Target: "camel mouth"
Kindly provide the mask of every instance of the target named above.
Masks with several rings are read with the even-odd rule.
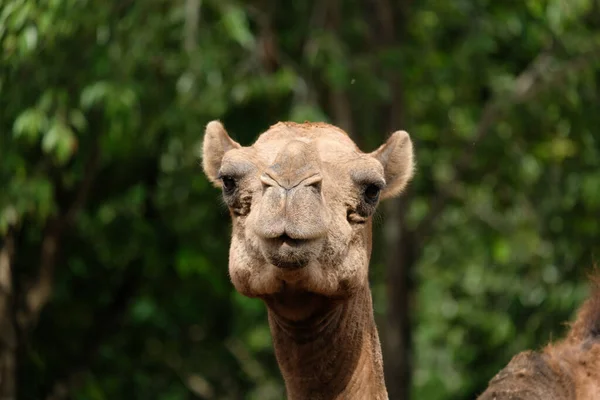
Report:
[[[264,239],[266,245],[271,249],[275,249],[281,253],[298,253],[303,252],[313,243],[317,240],[309,239],[303,239],[293,238],[285,233],[277,237],[273,238]]]
[[[286,233],[275,238],[269,239],[264,241],[263,253],[268,262],[278,268],[286,270],[294,270],[303,268],[307,266],[313,257],[315,240],[305,239],[297,239],[290,237]]]
[[[296,247],[300,246],[309,242],[311,240],[305,239],[296,239],[291,237],[284,233],[282,235],[275,239],[276,241],[280,242],[282,246]]]

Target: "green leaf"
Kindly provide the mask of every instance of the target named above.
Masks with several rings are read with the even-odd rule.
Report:
[[[35,26],[28,26],[24,31],[22,35],[23,35],[23,39],[24,49],[25,51],[29,51],[33,50],[37,47],[38,39],[38,32]]]
[[[55,153],[58,163],[63,164],[71,157],[75,150],[76,140],[74,133],[69,127],[62,122],[56,119],[44,136],[42,140],[42,150],[46,153]]]
[[[19,115],[16,119],[13,125],[13,133],[15,137],[24,136],[30,138],[36,138],[45,128],[48,122],[47,116],[40,109],[30,108]]]
[[[241,7],[234,6],[230,6],[225,9],[222,18],[224,27],[229,36],[243,47],[246,49],[252,49],[255,45],[255,40],[250,30],[246,14]]]
[[[38,102],[38,108],[46,113],[50,111],[52,106],[53,106],[55,99],[55,91],[51,89],[47,89],[49,90],[44,91]]]
[[[133,304],[132,309],[132,316],[135,320],[140,321],[145,321],[152,317],[152,315],[156,313],[156,305],[152,299],[147,297],[141,297]]]
[[[328,121],[329,119],[323,112],[320,108],[316,106],[311,104],[302,103],[294,105],[291,111],[290,120],[295,122],[314,121]]]
[[[87,123],[86,119],[84,115],[81,111],[77,109],[74,109],[70,111],[69,116],[69,120],[70,124],[80,132],[82,132],[86,129],[87,125]]]
[[[100,81],[92,84],[84,88],[81,93],[80,100],[80,104],[83,109],[88,109],[97,104],[104,101],[111,89],[110,84],[104,81]]]
[[[49,129],[45,134],[42,140],[42,149],[45,153],[49,153],[53,151],[57,145],[60,139],[61,132],[61,128],[60,123],[54,122]]]
[[[14,226],[18,222],[19,216],[18,212],[13,205],[7,205],[0,213],[0,234],[5,234],[10,226]]]

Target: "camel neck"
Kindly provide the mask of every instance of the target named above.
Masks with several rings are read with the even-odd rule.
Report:
[[[289,400],[345,400],[364,399],[383,400],[388,399],[384,381],[381,348],[374,320],[371,294],[368,287],[364,287],[347,300],[333,300],[311,293],[277,295],[265,300],[269,311],[269,320],[276,356],[284,379]]]

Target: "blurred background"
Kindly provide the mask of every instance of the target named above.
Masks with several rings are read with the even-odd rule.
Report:
[[[157,0],[0,0],[0,399],[225,399],[283,400],[283,383],[275,361],[263,303],[237,295],[227,277],[229,217],[218,190],[211,187],[201,171],[199,153],[204,127],[212,119],[221,119],[233,138],[246,146],[277,120],[328,121],[345,129],[364,151],[372,151],[396,129],[409,130],[415,144],[418,171],[405,197],[382,204],[376,217],[371,279],[377,321],[383,344],[387,384],[391,399],[473,399],[515,353],[562,337],[568,321],[589,292],[587,279],[600,250],[600,0],[421,0],[323,0],[319,1]]]

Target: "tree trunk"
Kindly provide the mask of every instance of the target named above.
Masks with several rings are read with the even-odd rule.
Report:
[[[14,241],[11,233],[9,232],[4,239],[4,242],[0,251],[0,400],[12,400],[16,399],[16,367],[17,339],[13,307],[12,262],[14,251]]]
[[[385,204],[384,245],[386,276],[387,308],[386,319],[383,325],[384,332],[383,349],[386,383],[390,399],[399,400],[409,400],[410,394],[412,365],[411,314],[410,299],[412,291],[411,272],[415,262],[413,244],[410,233],[404,228],[404,215],[406,202],[404,198],[390,200]]]
[[[412,291],[411,276],[417,253],[414,247],[413,233],[408,230],[405,223],[405,211],[409,202],[409,193],[405,193],[398,198],[387,200],[385,207],[385,215],[383,227],[386,283],[387,303],[386,321],[384,327],[383,353],[387,387],[390,399],[399,400],[408,400],[410,395],[412,364],[411,314],[410,299]],[[385,119],[389,122],[385,130],[389,134],[400,129],[406,129],[404,93],[402,80],[398,72],[388,70],[387,79],[392,90],[392,96],[390,104],[385,109]],[[394,43],[397,47],[401,44],[398,37]],[[403,24],[407,18],[404,14],[400,19]]]

